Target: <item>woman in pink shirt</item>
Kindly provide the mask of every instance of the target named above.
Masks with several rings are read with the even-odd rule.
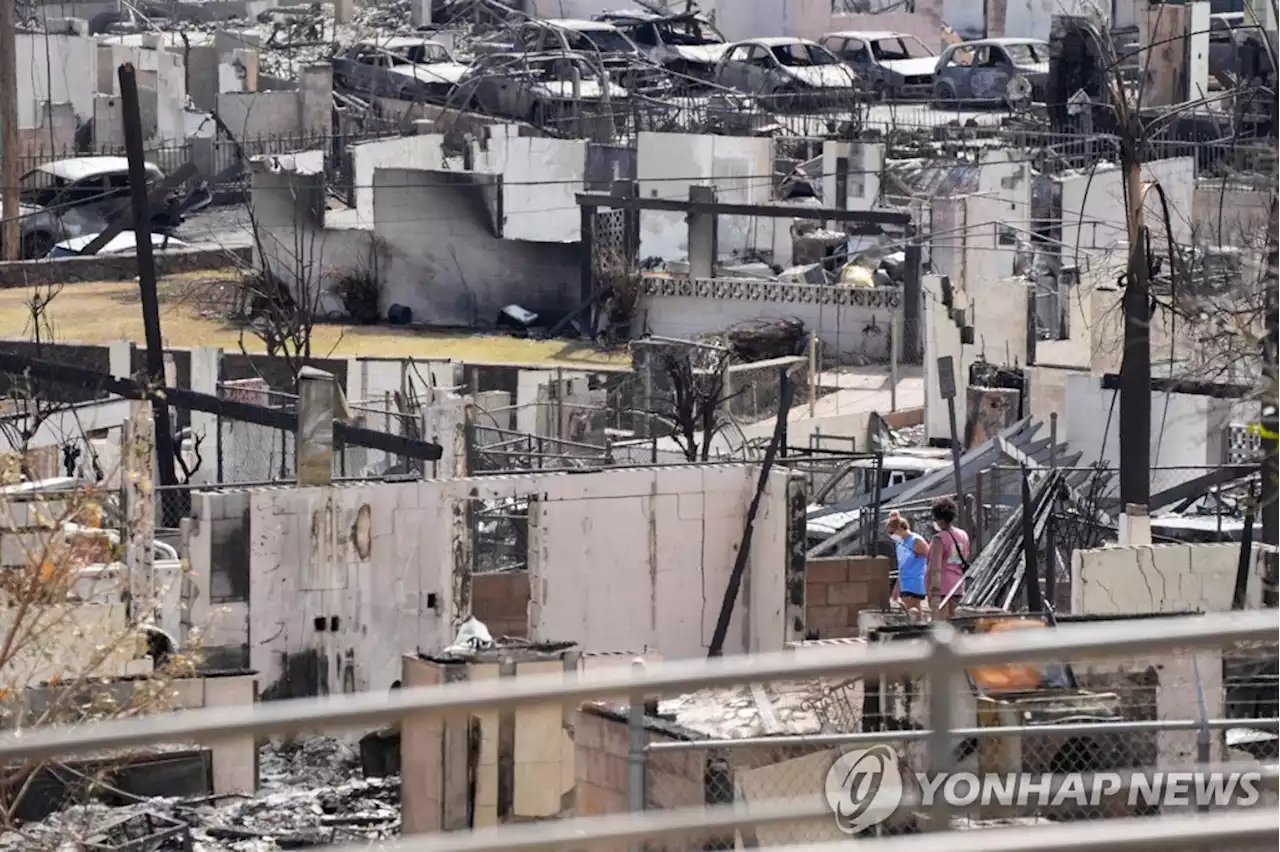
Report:
[[[970,551],[970,541],[967,533],[953,525],[957,515],[956,504],[950,497],[943,497],[935,501],[932,507],[935,534],[930,544],[928,560],[929,589],[935,619],[951,620],[964,591],[964,574],[967,568]],[[949,594],[950,598],[943,607],[942,602]]]

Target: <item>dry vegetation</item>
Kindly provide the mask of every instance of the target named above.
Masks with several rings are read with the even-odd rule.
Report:
[[[604,354],[591,347],[562,340],[536,341],[501,335],[400,329],[319,322],[312,332],[313,351],[319,357],[411,357],[424,360],[450,359],[492,363],[621,366],[628,362],[625,354]],[[221,273],[204,272],[170,277],[160,283],[161,321],[166,345],[180,347],[209,345],[239,352],[242,328],[224,318],[236,271]],[[57,328],[59,343],[105,344],[122,339],[140,341],[144,339],[141,314],[137,307],[137,288],[134,282],[101,282],[69,285],[49,308],[49,317]],[[23,289],[0,290],[0,339],[29,339],[29,293]],[[261,340],[244,334],[245,347],[261,352]]]

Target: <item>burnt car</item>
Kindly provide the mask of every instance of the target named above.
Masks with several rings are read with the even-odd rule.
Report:
[[[116,156],[87,156],[48,162],[30,171],[19,179],[22,255],[28,259],[37,259],[45,256],[53,246],[66,240],[103,231],[114,218],[127,212],[131,204],[131,190],[127,158]],[[162,233],[177,228],[185,216],[209,205],[213,198],[206,185],[200,182],[189,191],[174,190],[170,193],[166,207],[152,215],[151,229]],[[164,173],[154,164],[146,163],[147,184],[152,185],[164,179]]]
[[[926,99],[931,95],[938,56],[916,37],[909,34],[886,31],[847,31],[828,34],[821,39],[820,43],[854,70],[864,87],[879,100],[906,97]]]
[[[855,104],[859,87],[856,74],[827,49],[812,41],[790,37],[771,37],[736,42],[728,47],[716,70],[715,81],[718,85],[767,99],[766,104],[776,110],[849,109]]]
[[[612,24],[604,21],[569,19],[529,20],[513,28],[501,32],[494,37],[475,42],[472,47],[478,55],[521,53],[536,54],[561,53],[577,53],[600,65],[608,74],[612,82],[635,94],[657,97],[670,93],[672,85],[667,72],[648,58],[628,37]]]
[[[628,93],[624,88],[607,80],[599,66],[579,54],[562,53],[489,55],[478,59],[448,97],[448,105],[522,120],[538,126],[560,126],[578,116],[608,114],[615,103],[626,100]]]
[[[650,60],[678,75],[675,86],[686,89],[700,81],[711,81],[717,64],[728,46],[726,40],[705,17],[696,12],[662,15],[653,12],[629,10],[603,13],[595,19],[611,23],[631,39]]]
[[[457,62],[443,45],[417,36],[396,36],[384,40],[358,42],[332,60],[334,83],[343,89],[361,94],[407,100],[442,103],[467,70],[467,65]]]
[[[937,102],[944,105],[978,102],[1001,104],[1014,108],[1044,101],[1049,68],[1049,45],[1044,40],[1001,38],[970,41],[949,46],[938,60],[935,73],[934,96]]]

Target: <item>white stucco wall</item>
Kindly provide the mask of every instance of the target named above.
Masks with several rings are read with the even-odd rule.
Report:
[[[868,211],[876,208],[881,190],[880,176],[884,168],[885,146],[880,143],[858,143],[829,140],[822,144],[822,190],[825,206],[834,207],[838,205],[838,160],[842,157],[848,157],[847,197],[844,208],[849,210]]]
[[[688,134],[642,132],[637,136],[637,174],[640,195],[647,198],[688,199],[690,184],[714,185],[720,202],[764,204],[773,201],[774,148],[772,139]],[[789,220],[721,215],[718,220],[718,256],[723,259],[749,248],[785,253],[774,262],[786,266],[790,260]],[[684,213],[647,211],[640,214],[640,256],[684,261],[688,256],[688,226]]]
[[[1224,429],[1230,420],[1231,401],[1187,394],[1157,392],[1151,394],[1151,463],[1153,467],[1195,467],[1217,466],[1223,462]],[[1065,377],[1065,399],[1060,415],[1060,436],[1075,450],[1083,452],[1082,464],[1101,463],[1113,469],[1119,466],[1120,401],[1114,398],[1118,392],[1104,389],[1100,377],[1088,374],[1072,374]],[[1207,472],[1195,469],[1183,471],[1155,471],[1152,476],[1152,491],[1161,491]]]
[[[1172,613],[1199,610],[1206,612],[1230,612],[1240,548],[1237,543],[1209,544],[1179,544],[1115,547],[1076,551],[1072,559],[1072,614]],[[1250,568],[1245,609],[1261,609],[1264,566],[1261,546],[1255,546]]]
[[[530,527],[531,637],[576,642],[586,651],[656,649],[667,659],[705,655],[742,533],[744,517],[759,471],[745,464],[610,470],[578,475],[549,473],[435,481],[361,484],[357,486],[250,491],[250,661],[268,692],[294,661],[317,655],[330,691],[385,689],[399,676],[399,652],[436,651],[451,642],[456,624],[469,612],[467,500],[537,497]],[[757,519],[745,581],[735,609],[724,651],[729,654],[780,649],[786,637],[783,613],[787,531],[786,472],[772,475]]]
[[[406,168],[436,170],[444,168],[443,135],[425,134],[360,143],[351,147],[352,169],[357,218],[360,228],[374,228],[374,172],[380,168]]]
[[[68,35],[54,35],[19,33],[15,38],[18,91],[18,128],[35,128],[40,126],[40,106],[42,102],[71,103],[77,117],[86,121],[93,116],[94,95],[98,88],[98,67],[97,44],[94,39]]]
[[[1127,242],[1125,215],[1126,205],[1122,174],[1117,166],[1108,166],[1062,178],[1062,234],[1064,261],[1078,254],[1094,256],[1086,262],[1096,262],[1097,257],[1117,252],[1123,257],[1122,244]],[[1193,158],[1181,157],[1148,162],[1143,166],[1143,181],[1159,181],[1168,199],[1175,244],[1182,245],[1190,238],[1195,187],[1195,164]],[[1153,239],[1163,246],[1166,240],[1162,209],[1158,194],[1153,190],[1146,195],[1145,218]]]
[[[957,392],[955,400],[957,428],[962,440],[967,414],[967,395],[965,391],[971,366],[982,359],[997,365],[1020,366],[1025,365],[1027,337],[1027,290],[1023,279],[986,279],[966,290],[955,290],[954,307],[967,310],[967,322],[974,326],[974,344],[961,344],[961,332],[942,301],[941,279],[936,276],[925,276],[922,282],[925,295],[923,312],[925,351],[923,364],[925,395],[925,425],[927,438],[945,439],[950,437],[948,408],[941,396],[937,372],[937,359],[949,355],[953,359]]]
[[[519,136],[516,125],[500,124],[487,127],[488,136],[485,146],[473,145],[474,171],[501,175],[503,226],[503,239],[572,244],[581,240],[581,217],[575,194],[585,190],[587,140]]]

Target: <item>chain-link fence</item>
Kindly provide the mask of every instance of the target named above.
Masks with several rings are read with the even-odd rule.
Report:
[[[979,827],[1043,821],[1058,822],[1237,807],[1249,803],[1246,788],[1224,776],[1222,795],[1166,795],[1164,773],[1191,773],[1229,764],[1246,768],[1277,757],[1276,643],[1236,643],[1215,651],[1171,649],[1123,660],[993,664],[960,669],[949,691],[949,734],[940,739],[929,720],[937,703],[928,678],[894,675],[844,680],[765,684],[704,691],[652,704],[619,724],[642,733],[629,739],[628,756],[644,763],[642,787],[628,786],[628,807],[655,810],[719,804],[749,805],[849,801],[847,813],[768,828],[768,836],[744,837],[730,832],[705,849],[836,840],[850,832],[836,823],[857,816],[858,796],[875,794],[876,773],[897,772],[906,802],[872,824],[861,824],[861,834],[891,834],[927,830],[938,809],[908,802],[930,790],[949,796],[950,827]],[[953,622],[963,633],[1044,627],[1040,618],[1002,614]],[[928,627],[885,628],[870,635],[871,641],[921,637]],[[941,742],[947,748],[940,765],[934,751]]]

